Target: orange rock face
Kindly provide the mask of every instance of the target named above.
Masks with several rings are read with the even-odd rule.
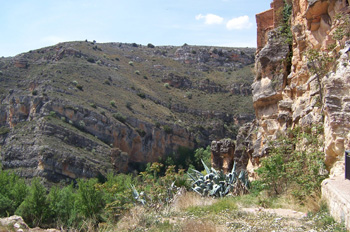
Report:
[[[306,128],[320,123],[324,125],[324,135],[319,138],[324,140],[324,150],[326,158],[326,163],[330,168],[338,161],[342,160],[345,149],[350,149],[350,128],[348,104],[350,97],[350,67],[349,56],[350,43],[346,44],[347,37],[337,42],[332,36],[341,23],[336,16],[340,14],[344,17],[349,17],[350,9],[348,0],[337,1],[333,0],[326,1],[320,0],[302,0],[290,1],[293,5],[290,24],[293,40],[291,45],[286,45],[277,28],[281,19],[281,11],[284,1],[274,0],[271,5],[272,9],[261,13],[256,16],[258,31],[258,49],[256,57],[256,76],[253,86],[253,99],[256,116],[256,131],[253,143],[249,146],[252,162],[268,153],[267,142],[275,139],[289,128],[301,127]],[[326,75],[317,76],[309,70],[310,61],[305,54],[310,49],[318,51],[321,55],[334,59],[333,66]],[[336,46],[334,53],[328,51],[329,44]],[[291,62],[286,62],[290,51],[292,52]],[[316,78],[320,79],[322,95],[320,93],[320,85]]]

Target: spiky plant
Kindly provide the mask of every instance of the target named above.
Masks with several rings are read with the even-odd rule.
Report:
[[[192,181],[192,190],[201,195],[202,196],[223,197],[230,193],[233,195],[239,195],[244,194],[249,192],[250,183],[245,170],[242,170],[238,176],[236,169],[236,164],[235,162],[231,172],[225,175],[222,170],[218,171],[213,168],[209,169],[205,163],[201,160],[203,165],[205,169],[206,175],[192,168],[187,174]]]

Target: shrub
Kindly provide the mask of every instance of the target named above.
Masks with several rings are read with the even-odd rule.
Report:
[[[94,58],[89,57],[87,60],[87,61],[91,63],[95,63],[95,62]]]
[[[126,105],[126,107],[130,110],[132,110],[132,106],[131,102],[127,102]]]
[[[119,121],[123,123],[125,123],[126,119],[126,117],[122,115],[122,114],[118,112],[118,113],[113,114],[113,117]]]
[[[116,107],[116,102],[113,100],[110,101],[111,106]]]
[[[95,103],[90,103],[90,105],[91,107],[96,109],[97,107]]]
[[[202,159],[206,166],[211,167],[211,149],[209,144],[206,148],[207,149],[201,148],[196,149],[194,155],[195,162],[195,166],[198,170],[202,164],[201,161]]]
[[[164,86],[165,88],[170,89],[170,87],[169,83],[165,83]]]
[[[73,83],[74,87],[75,86],[79,83],[75,80],[71,82]]]
[[[51,116],[49,117],[56,117],[56,112],[54,111],[50,111],[49,115]]]
[[[78,124],[78,127],[82,129],[86,126],[84,121],[82,120],[80,120]]]
[[[6,127],[0,127],[0,135],[4,135],[10,132],[10,129]]]
[[[153,44],[149,43],[147,45],[148,48],[155,48],[155,46]]]
[[[38,92],[37,90],[33,90],[32,93],[33,96],[35,96],[39,93]]]
[[[185,97],[189,99],[192,99],[192,95],[193,97],[192,92],[186,92]]]
[[[128,64],[131,66],[133,66],[133,61],[129,61]]]
[[[323,133],[323,126],[316,125],[310,128],[296,128],[289,131],[288,136],[281,136],[275,141],[271,142],[272,149],[269,156],[262,159],[261,162],[261,167],[257,171],[260,179],[254,184],[258,188],[267,190],[269,194],[275,195],[284,193],[288,191],[291,192],[294,197],[302,203],[306,200],[306,197],[314,194],[318,195],[320,194],[321,182],[326,178],[328,174],[325,168],[324,159],[324,153],[318,149],[322,146],[322,140],[319,136]]]
[[[138,70],[136,70],[135,73],[136,75],[140,75],[140,71]]]
[[[96,189],[95,186],[97,183],[97,179],[90,179],[88,180],[78,180],[78,186],[76,202],[77,209],[79,214],[80,214],[86,218],[92,218],[97,219],[100,215],[102,209],[104,208],[105,204],[102,192]]]
[[[136,130],[141,137],[143,137],[147,134],[146,133],[143,129],[137,128],[136,129]]]
[[[0,169],[0,187],[1,185],[0,194],[0,217],[6,217],[6,216],[14,214],[14,213],[18,206],[22,203],[26,196],[28,191],[27,185],[25,184],[24,180],[19,178],[18,176],[13,173],[1,170],[1,166]]]
[[[68,228],[70,228],[75,223],[75,219],[77,219],[77,218],[74,201],[75,203],[77,196],[73,187],[73,185],[69,185],[61,189],[61,188],[56,187],[52,187],[48,196],[50,215],[51,218],[57,222],[58,222],[58,226],[62,226]]]
[[[83,90],[83,86],[79,84],[78,85],[77,83],[76,88],[82,91]]]
[[[31,181],[31,185],[29,188],[29,192],[27,196],[16,211],[16,214],[22,216],[25,221],[32,227],[38,226],[42,223],[45,223],[48,219],[48,210],[49,208],[47,202],[47,196],[45,187],[41,184],[39,178],[35,178]]]
[[[144,93],[137,93],[137,97],[138,95],[139,97],[144,99],[146,96]]]
[[[173,131],[171,127],[167,125],[164,125],[163,128],[164,132],[168,134],[171,134]]]

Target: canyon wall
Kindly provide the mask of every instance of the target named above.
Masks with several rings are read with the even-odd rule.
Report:
[[[269,142],[276,139],[288,129],[297,127],[308,128],[317,125],[324,125],[324,135],[320,135],[320,139],[324,139],[324,149],[326,164],[331,171],[331,175],[344,175],[344,150],[350,148],[350,63],[350,43],[346,35],[337,37],[341,31],[344,35],[349,29],[348,21],[349,15],[349,1],[345,0],[306,0],[286,1],[274,0],[271,5],[272,9],[256,15],[258,37],[256,59],[256,75],[253,85],[253,99],[256,116],[256,120],[242,128],[237,138],[237,148],[235,152],[235,160],[240,161],[244,165],[248,165],[248,169],[259,164],[259,159],[269,153]],[[283,31],[283,25],[288,24],[283,19],[286,9],[283,4],[292,4],[290,21],[291,37],[289,42],[288,37]],[[315,56],[306,56],[311,53]]]

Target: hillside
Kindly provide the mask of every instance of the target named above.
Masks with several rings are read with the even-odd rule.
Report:
[[[68,178],[89,177],[104,175],[109,171],[126,172],[141,168],[145,163],[158,160],[167,156],[177,157],[179,148],[193,149],[206,146],[213,140],[227,137],[234,138],[240,125],[254,118],[250,86],[253,80],[252,68],[254,63],[255,48],[234,48],[204,47],[184,45],[180,47],[168,46],[156,47],[151,44],[144,46],[136,44],[112,43],[102,44],[86,41],[64,43],[24,53],[14,57],[0,58],[0,138],[2,165],[4,169],[12,169],[24,177],[41,176],[55,182]]]

